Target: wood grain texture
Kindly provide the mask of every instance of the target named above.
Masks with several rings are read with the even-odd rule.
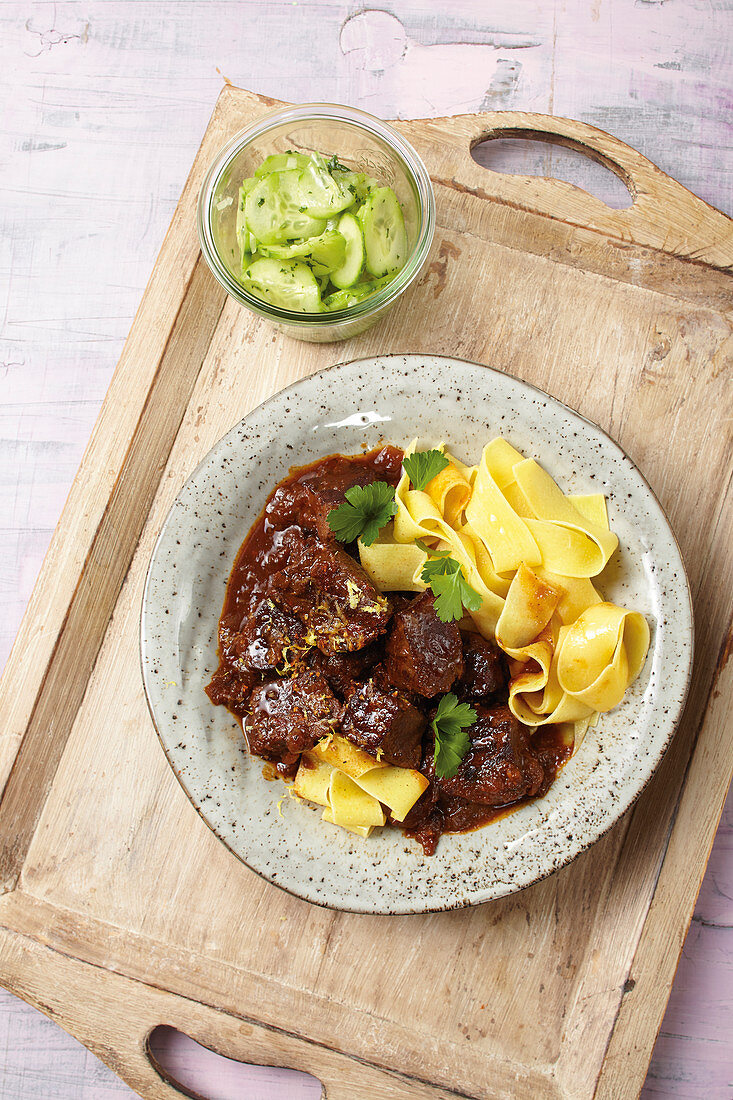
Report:
[[[15,962],[18,937],[44,946],[47,970],[60,960],[60,982],[77,982],[78,997],[58,996],[49,1010],[146,1096],[169,1095],[144,1054],[146,1036],[180,997],[189,1007],[185,1031],[216,1047],[205,1021],[216,1018],[219,1042],[244,1022],[250,1034],[288,1035],[288,1060],[327,1080],[328,1096],[465,1094],[497,1096],[593,1096],[642,933],[656,923],[647,917],[694,740],[702,743],[689,769],[690,786],[705,774],[704,749],[716,756],[716,784],[706,781],[708,810],[697,836],[707,853],[730,773],[732,754],[718,724],[731,694],[722,690],[699,728],[731,610],[715,596],[731,575],[729,511],[705,470],[729,467],[729,440],[724,424],[730,326],[719,310],[725,277],[715,259],[702,284],[681,238],[653,289],[582,268],[582,247],[568,263],[576,230],[568,216],[521,210],[497,176],[498,201],[474,191],[470,158],[458,162],[455,127],[468,142],[479,120],[402,123],[439,183],[436,258],[404,304],[384,324],[348,344],[354,357],[379,349],[448,350],[504,368],[547,388],[611,431],[641,466],[669,512],[682,543],[698,608],[704,613],[691,706],[664,764],[633,813],[572,866],[520,895],[476,910],[421,918],[364,918],[321,910],[281,894],[238,865],[199,822],[175,784],[154,737],[140,692],[137,629],[142,584],[154,537],[183,479],[223,430],[271,391],[344,355],[341,345],[317,347],[287,341],[211,288],[210,326],[200,356],[184,326],[200,327],[196,270],[180,290],[182,305],[162,315],[157,289],[177,252],[192,257],[193,227],[179,216],[192,202],[212,135],[197,159],[153,283],[143,302],[114,382],[138,411],[97,526],[78,526],[72,497],[55,539],[76,545],[82,580],[56,599],[75,601],[86,586],[96,592],[88,633],[101,641],[92,670],[73,653],[74,617],[57,613],[71,644],[51,655],[60,680],[83,682],[68,719],[52,728],[56,750],[34,798],[23,804],[24,749],[21,743],[0,808],[7,892],[1,903],[3,970],[12,989],[40,1001],[40,972]],[[645,952],[638,963],[645,1024],[635,1021],[636,1065],[627,1058],[622,1087],[640,1086],[672,978],[654,982],[643,973]],[[140,1009],[129,1010],[126,1030],[95,1040],[101,1024],[92,990],[110,974],[135,984]],[[33,720],[59,693],[53,679],[22,671],[38,617],[31,609],[8,667],[31,681],[28,737],[37,738]],[[672,971],[704,864],[690,859],[686,891],[675,878],[656,924],[673,928]],[[212,125],[219,141],[262,108],[253,96],[225,88]],[[165,316],[169,332],[144,392],[133,386],[148,327],[157,332]],[[611,272],[622,247],[629,266],[655,267],[650,245],[604,234]],[[461,336],[445,332],[444,317],[462,315],[476,293],[486,304],[485,325]],[[113,527],[122,583],[100,584],[110,561],[93,551],[107,522]],[[676,450],[658,445],[674,431],[683,450],[706,420],[710,436],[689,455],[683,480]],[[703,222],[720,218],[678,188],[675,199]],[[596,323],[590,330],[557,303],[579,302]],[[128,473],[140,492],[138,509],[118,490]],[[175,385],[180,361],[191,366],[191,387]],[[134,476],[140,446],[147,457],[147,480]],[[575,125],[572,136],[585,143],[598,140],[591,130]],[[525,1029],[527,1016],[544,1020],[543,1029]],[[487,114],[482,123],[505,125],[501,115]],[[341,1052],[333,1065],[317,1053]],[[618,366],[608,387],[608,357]],[[533,128],[558,126],[536,117]],[[716,587],[706,566],[716,561]],[[700,515],[711,517],[700,538]],[[523,316],[524,342],[515,336]],[[666,358],[664,378],[654,364]]]
[[[439,114],[496,107],[542,110],[583,118],[620,135],[714,205],[731,211],[729,36],[732,12],[727,4],[600,2],[540,6],[525,2],[463,3],[440,14],[428,2],[392,3],[390,12],[360,12],[339,3],[192,3],[22,4],[9,0],[0,11],[0,47],[7,62],[0,73],[12,109],[2,119],[4,157],[0,281],[8,286],[0,339],[0,437],[4,460],[0,472],[0,547],[5,565],[0,591],[0,657],[7,651],[122,343],[220,83],[221,74],[275,96],[349,100],[385,116]],[[655,1096],[729,1097],[730,1029],[729,999],[730,935],[733,870],[729,830],[722,833],[698,907],[698,920],[679,971],[709,976],[705,995],[689,1002],[685,983],[648,1083]],[[599,254],[598,270],[633,283],[636,274],[621,252],[612,273],[592,233],[581,242],[584,264]],[[562,175],[565,166],[551,145],[522,165],[527,173]],[[594,177],[579,158],[570,177],[612,200],[600,173]],[[564,261],[581,248],[575,235],[553,253]],[[56,1080],[54,1096],[76,1085]],[[55,638],[53,622],[37,653]],[[87,1095],[97,1095],[98,1079],[91,1076]],[[647,281],[657,269],[641,260]],[[296,53],[300,64],[279,63]],[[508,244],[512,225],[501,226]]]

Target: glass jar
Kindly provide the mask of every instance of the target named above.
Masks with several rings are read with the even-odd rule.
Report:
[[[419,274],[428,256],[435,228],[435,204],[431,182],[424,164],[409,143],[390,125],[355,108],[328,104],[310,104],[273,110],[234,137],[220,152],[206,175],[199,197],[198,226],[202,252],[215,278],[233,298],[289,336],[312,342],[331,342],[352,337],[373,325],[394,305]],[[355,171],[368,173],[394,190],[402,208],[410,249],[406,264],[386,286],[369,297],[345,309],[320,313],[304,313],[273,306],[247,291],[238,278],[240,254],[236,236],[236,220],[239,188],[244,178],[252,176],[267,155],[289,151],[333,154]]]

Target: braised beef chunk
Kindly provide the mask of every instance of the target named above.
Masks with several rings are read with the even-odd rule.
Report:
[[[404,820],[403,825],[406,835],[412,837],[421,845],[426,856],[434,855],[440,837],[444,829],[444,820],[442,810],[436,800],[438,792],[432,784],[416,802]]]
[[[380,648],[376,643],[372,644],[362,649],[350,652],[330,654],[326,655],[316,648],[308,653],[307,664],[321,672],[334,692],[343,697],[352,689],[355,680],[359,679],[381,658]]]
[[[379,682],[377,678],[373,677],[363,683],[356,684],[348,698],[342,719],[341,731],[346,738],[363,750],[389,763],[402,767],[417,769],[420,765],[422,750],[422,735],[427,723],[427,717],[397,690]]]
[[[283,611],[269,598],[262,598],[244,617],[237,630],[229,618],[222,617],[219,630],[219,649],[223,661],[235,668],[264,671],[290,666],[307,647],[304,640],[306,631],[299,620]]]
[[[487,640],[477,633],[472,632],[463,634],[463,648],[464,670],[456,688],[462,697],[478,700],[487,699],[504,691],[508,681],[508,672],[504,655],[497,645]]]
[[[342,706],[335,698],[323,676],[314,671],[302,669],[288,679],[269,680],[252,690],[249,710],[244,727],[251,752],[264,758],[288,764],[296,762],[298,754],[313,747],[320,739],[333,733],[341,718]]]
[[[476,703],[477,720],[470,729],[471,746],[453,779],[436,779],[441,792],[487,806],[497,807],[512,803],[522,798],[536,794],[542,786],[545,778],[543,767],[532,750],[528,728],[518,721],[506,705],[490,709]]]
[[[246,711],[253,686],[261,679],[256,673],[237,670],[221,664],[212,677],[210,682],[205,689],[211,701],[216,705],[224,705],[235,714],[241,717]]]
[[[292,525],[297,525],[326,541],[334,538],[328,522],[328,513],[344,502],[346,490],[354,486],[364,486],[381,479],[397,486],[401,470],[402,452],[392,447],[385,447],[375,455],[374,460],[368,465],[343,456],[333,456],[325,462],[298,475],[297,479],[279,487],[273,495],[266,508],[267,519],[275,528],[282,529]]]
[[[463,657],[460,631],[455,623],[444,623],[436,615],[432,593],[426,591],[413,600],[406,608],[394,615],[391,631],[386,646],[387,655],[386,672],[389,681],[398,688],[428,697],[447,692],[463,671]]]
[[[278,551],[279,570],[269,577],[268,590],[274,600],[283,610],[298,617],[307,629],[307,636],[323,653],[330,654],[362,649],[385,631],[391,612],[389,601],[378,592],[359,564],[335,543],[324,543],[316,537],[304,535],[298,528],[291,528],[283,534]]]
[[[376,472],[370,467],[354,464],[343,458],[334,461],[333,466],[325,471],[313,471],[306,474],[297,482],[278,489],[267,506],[267,518],[275,526],[282,528],[295,524],[327,541],[335,536],[328,523],[329,512],[345,501],[345,491],[355,485],[366,485],[378,480]]]

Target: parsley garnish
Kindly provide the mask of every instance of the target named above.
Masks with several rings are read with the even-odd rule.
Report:
[[[426,562],[420,576],[430,587],[435,597],[435,611],[441,621],[448,622],[460,620],[463,616],[463,608],[472,611],[479,611],[483,598],[468,584],[463,575],[460,564],[445,551],[432,551],[423,545],[421,549],[438,556]]]
[[[327,519],[328,523],[338,540],[347,543],[360,539],[365,546],[370,546],[375,540],[380,530],[397,511],[394,487],[385,482],[378,481],[364,486],[353,486],[346,491],[344,503],[329,512]]]
[[[424,553],[434,558],[447,558],[451,557],[451,552],[449,551],[434,549],[429,546],[426,542],[420,539],[416,539],[416,544]]]
[[[429,481],[449,465],[448,460],[437,448],[421,452],[417,451],[405,457],[403,461],[404,468],[414,488],[418,490],[424,490]]]
[[[434,753],[435,773],[438,778],[450,779],[455,776],[462,761],[470,748],[470,739],[467,729],[473,725],[477,718],[476,711],[467,703],[459,703],[457,698],[452,692],[441,697],[432,726],[435,736],[435,748]]]

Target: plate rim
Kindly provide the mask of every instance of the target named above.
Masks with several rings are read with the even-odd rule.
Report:
[[[251,409],[216,440],[185,479],[166,513],[154,542],[146,570],[140,609],[138,653],[145,699],[150,718],[170,768],[195,811],[221,844],[242,864],[269,884],[292,896],[325,909],[362,915],[404,916],[463,910],[490,902],[528,889],[571,864],[599,841],[631,811],[656,774],[675,736],[686,710],[694,668],[695,644],[695,618],[691,589],[683,555],[675,532],[665,509],[645,476],[620,444],[600,425],[539,386],[504,370],[473,360],[449,354],[425,352],[376,352],[371,355],[336,362],[295,380],[270,394]],[[603,437],[636,474],[659,510],[678,557],[686,600],[685,606],[689,627],[684,643],[687,655],[684,687],[674,713],[668,717],[668,733],[647,776],[622,809],[599,827],[574,852],[532,878],[531,882],[502,884],[504,889],[485,888],[474,896],[426,905],[409,905],[385,908],[377,904],[341,905],[311,896],[305,891],[271,877],[264,870],[254,866],[222,836],[204,814],[170,755],[155,714],[147,677],[145,624],[150,586],[158,552],[179,501],[209,461],[211,454],[244,425],[249,417],[266,409],[272,402],[308,382],[345,368],[381,360],[400,360],[404,362],[410,359],[428,359],[459,363],[491,372],[521,388],[547,399]],[[470,832],[477,833],[491,827],[490,823]]]

